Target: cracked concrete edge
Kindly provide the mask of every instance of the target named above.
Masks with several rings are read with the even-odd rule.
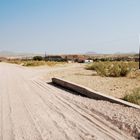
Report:
[[[109,96],[99,92],[93,90],[84,86],[71,82],[68,81],[60,78],[54,77],[56,78],[52,78],[52,83],[56,84],[57,85],[61,86],[65,88],[76,92],[83,95],[93,99],[102,100],[108,101],[112,103],[115,103],[126,106],[127,107],[131,107],[137,109],[139,109],[140,111],[140,106],[126,101],[112,97],[113,96]]]

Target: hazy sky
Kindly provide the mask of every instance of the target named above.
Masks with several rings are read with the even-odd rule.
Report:
[[[6,50],[7,51],[25,52],[42,53],[46,51],[48,53],[83,53],[91,51],[101,53],[129,52],[134,52],[138,51],[138,35],[140,32],[140,0],[0,0],[0,51]]]

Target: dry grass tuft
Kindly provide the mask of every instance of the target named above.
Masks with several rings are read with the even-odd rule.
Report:
[[[28,66],[26,67],[33,66],[40,66],[45,65],[45,61],[35,61],[31,60],[33,61],[24,61],[23,66]]]
[[[133,70],[127,75],[128,77],[129,78],[133,78],[131,79],[139,78],[140,80],[140,70]]]
[[[123,100],[136,104],[140,105],[140,88],[137,88],[133,90],[129,93],[124,96]]]

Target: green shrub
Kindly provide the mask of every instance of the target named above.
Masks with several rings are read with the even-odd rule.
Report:
[[[38,61],[42,61],[43,59],[43,57],[41,56],[35,56],[34,55],[33,60]]]
[[[132,89],[131,93],[125,95],[123,99],[123,100],[133,103],[140,105],[140,88],[137,88],[133,90]]]
[[[125,76],[133,69],[138,69],[138,63],[134,62],[120,62],[114,61],[116,62],[94,62],[91,66],[91,64],[86,67],[87,70],[94,70],[96,71],[98,75],[109,77],[118,77]]]

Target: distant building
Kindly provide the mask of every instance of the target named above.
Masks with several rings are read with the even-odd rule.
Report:
[[[74,63],[74,61],[72,60],[67,60],[68,63]]]
[[[90,56],[82,55],[64,55],[63,58],[65,58],[68,63],[75,63],[73,62],[82,63],[90,63],[94,61],[90,58],[88,57]]]
[[[8,59],[4,57],[0,57],[0,63],[2,61],[6,61]]]
[[[56,62],[67,61],[65,59],[60,56],[55,56],[49,55],[51,56],[45,56],[45,60],[48,61],[58,61]]]
[[[83,62],[88,63],[93,63],[93,60],[89,59],[87,59]]]

